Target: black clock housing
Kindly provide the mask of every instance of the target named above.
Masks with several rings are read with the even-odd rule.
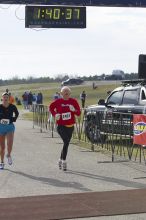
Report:
[[[40,6],[34,5],[36,6],[30,5],[32,6],[26,6],[25,9],[25,27],[28,28],[86,28],[86,7],[66,6]]]

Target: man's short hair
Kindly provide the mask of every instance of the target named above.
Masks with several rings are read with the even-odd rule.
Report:
[[[61,89],[61,93],[65,90],[67,90],[71,92],[71,89],[67,86],[63,86]]]

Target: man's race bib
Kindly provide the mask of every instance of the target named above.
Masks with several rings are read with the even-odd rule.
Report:
[[[0,122],[0,124],[2,124],[6,125],[10,123],[10,120],[8,119],[1,119]]]
[[[66,112],[68,113],[62,113],[62,120],[67,120],[71,119],[71,112]]]

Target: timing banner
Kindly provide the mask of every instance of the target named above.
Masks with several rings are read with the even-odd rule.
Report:
[[[133,117],[133,143],[136,144],[142,145],[146,145],[146,115],[140,114],[134,114]]]

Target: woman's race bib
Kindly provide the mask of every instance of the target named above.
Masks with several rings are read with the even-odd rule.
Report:
[[[8,125],[10,122],[10,120],[8,119],[1,119],[0,122],[1,124]]]
[[[67,113],[62,113],[62,120],[67,120],[71,119],[71,112],[65,112]]]

